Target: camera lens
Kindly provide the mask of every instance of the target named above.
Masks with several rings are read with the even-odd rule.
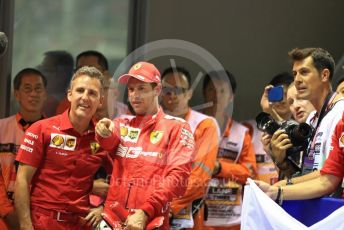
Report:
[[[310,138],[312,133],[312,129],[309,125],[305,123],[300,123],[302,124],[296,125],[294,126],[289,134],[291,138],[294,145],[302,144],[303,143],[309,139],[307,138]]]
[[[257,127],[260,131],[265,132],[271,135],[273,135],[274,132],[279,129],[280,126],[268,113],[262,112],[261,113],[257,115],[256,119],[257,125]]]

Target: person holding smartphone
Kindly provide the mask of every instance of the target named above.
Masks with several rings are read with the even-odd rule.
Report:
[[[282,73],[275,75],[269,83],[265,88],[261,100],[261,107],[264,112],[269,113],[276,121],[281,122],[286,121],[292,119],[292,111],[290,110],[287,98],[287,91],[289,87],[293,81],[293,76],[288,72],[282,72]],[[262,141],[264,151],[271,157],[273,162],[277,163],[276,158],[280,157],[275,155],[271,150],[271,135],[264,132],[261,137],[261,143]],[[280,169],[279,171],[277,180],[270,182],[275,183],[279,178],[283,178],[283,174]],[[287,168],[284,169],[287,170]]]
[[[263,111],[272,115],[274,119],[278,121],[289,120],[292,115],[288,105],[286,97],[287,91],[288,86],[293,82],[293,76],[287,72],[283,72],[273,77],[273,78],[265,88],[261,100],[261,107]]]
[[[289,85],[293,82],[293,78],[291,74],[287,72],[283,72],[274,76],[267,86],[265,88],[260,102],[261,106],[263,112],[269,113],[276,121],[282,121],[291,119],[292,114],[290,110],[288,105],[286,96]],[[271,136],[265,132],[262,136],[261,140],[264,146],[264,152],[271,154],[270,144]]]

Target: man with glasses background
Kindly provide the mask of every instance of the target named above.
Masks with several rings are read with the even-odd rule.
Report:
[[[162,104],[167,114],[185,119],[189,124],[193,133],[195,141],[195,150],[192,167],[191,175],[190,175],[187,189],[185,193],[182,197],[174,199],[171,205],[171,214],[173,218],[172,227],[177,225],[182,228],[203,229],[204,213],[204,209],[203,204],[207,186],[212,174],[215,164],[219,139],[219,129],[215,120],[190,108],[188,103],[192,96],[191,81],[190,73],[186,69],[179,67],[173,67],[165,70],[162,75],[162,96],[161,94]]]
[[[42,111],[43,105],[47,97],[46,87],[47,85],[47,81],[44,75],[36,69],[27,68],[20,71],[15,77],[13,83],[15,97],[19,105],[19,112],[9,117],[0,120],[0,229],[16,229],[17,227],[16,215],[13,208],[13,194],[16,175],[16,168],[14,162],[19,145],[26,129],[35,122],[43,118],[41,111]],[[9,225],[6,228],[4,221]]]

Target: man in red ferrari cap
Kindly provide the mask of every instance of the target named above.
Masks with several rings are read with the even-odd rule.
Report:
[[[163,111],[159,104],[158,99],[161,89],[160,73],[152,63],[140,62],[132,66],[128,74],[123,75],[117,80],[121,84],[127,84],[129,101],[136,116],[123,116],[112,121],[106,118],[100,120],[96,126],[97,138],[102,147],[115,153],[112,177],[104,211],[111,210],[111,205],[117,202],[128,211],[129,215],[125,221],[126,229],[145,229],[146,224],[156,217],[161,216],[165,217],[162,229],[169,229],[168,217],[169,213],[169,204],[173,198],[184,195],[191,168],[191,160],[194,150],[194,140],[188,124],[185,120],[167,115]]]

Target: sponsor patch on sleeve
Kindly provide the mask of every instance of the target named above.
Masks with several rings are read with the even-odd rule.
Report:
[[[186,129],[182,128],[180,138],[180,143],[184,146],[185,146],[190,149],[192,149],[194,146],[194,139],[193,134]]]
[[[23,144],[21,146],[20,144],[20,149],[21,149],[28,152],[32,153],[33,152],[33,148],[27,146]]]
[[[27,133],[26,131],[26,136],[31,137],[37,140],[38,139],[38,135],[37,135],[33,133],[28,131]]]

